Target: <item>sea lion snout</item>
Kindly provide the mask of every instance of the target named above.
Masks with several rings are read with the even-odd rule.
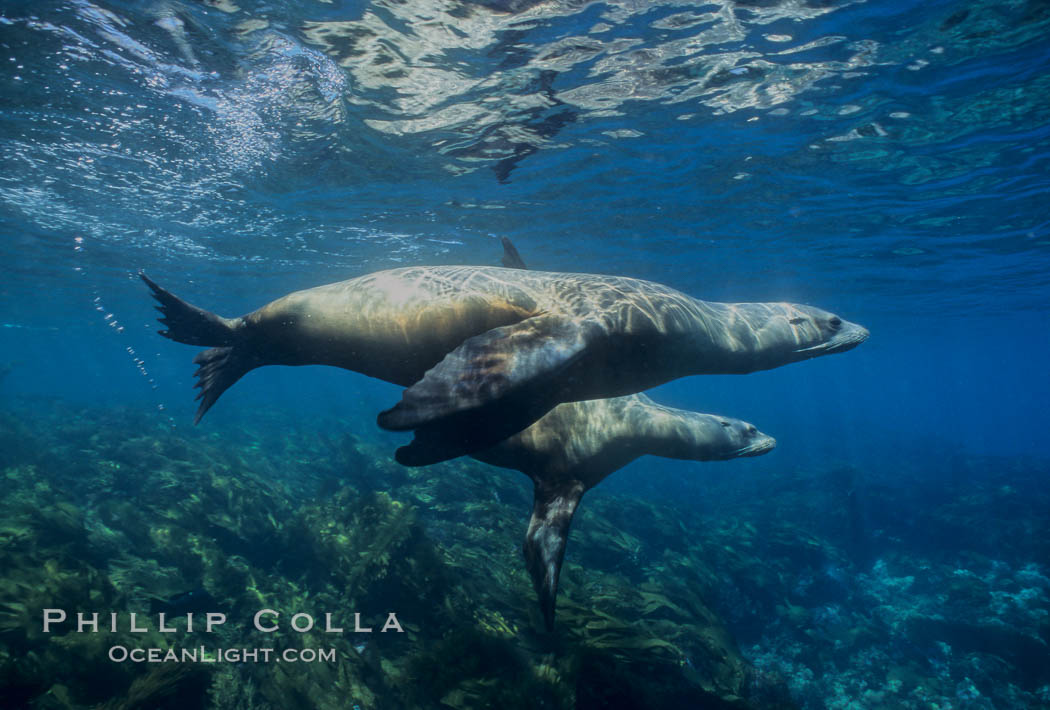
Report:
[[[825,347],[821,350],[821,354],[831,354],[843,352],[850,350],[867,340],[870,336],[870,332],[864,326],[847,321],[838,319],[838,325],[835,331],[827,341]]]
[[[722,429],[723,443],[719,446],[714,458],[722,460],[763,455],[776,447],[776,439],[759,430],[753,425],[745,421],[726,417],[716,418]],[[694,415],[703,418],[711,415]]]
[[[775,438],[761,432],[757,432],[744,447],[736,452],[736,457],[750,457],[762,455],[772,450],[776,447],[776,442]]]
[[[849,329],[842,333],[839,337],[840,342],[834,352],[842,352],[853,348],[870,338],[870,331],[864,327],[857,324],[847,323]]]
[[[847,351],[866,341],[871,334],[865,327],[841,318],[833,313],[810,306],[795,304],[788,304],[788,323],[795,331],[795,336],[799,346],[792,351],[807,358]]]

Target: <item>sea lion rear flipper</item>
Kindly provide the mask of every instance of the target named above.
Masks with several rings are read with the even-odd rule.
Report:
[[[503,267],[525,270],[528,268],[513,244],[507,237],[501,237],[501,242],[504,252],[501,261]]]
[[[195,374],[198,382],[193,386],[201,390],[194,399],[200,401],[193,423],[198,424],[203,416],[224,392],[245,374],[260,364],[253,359],[244,357],[240,349],[232,347],[217,347],[200,352],[192,361],[199,366]]]
[[[399,452],[398,460],[409,465],[424,465],[466,454],[491,446],[531,424],[558,403],[563,393],[562,388],[552,386],[552,382],[581,356],[591,338],[591,329],[567,317],[554,315],[538,315],[513,325],[496,328],[466,340],[404,392],[401,402],[378,416],[378,425],[387,430],[417,430],[417,441]]]
[[[197,424],[220,395],[246,373],[260,364],[256,359],[247,355],[242,348],[233,347],[237,341],[237,329],[242,323],[242,319],[228,319],[192,305],[164,289],[140,271],[139,276],[149,287],[162,315],[159,321],[168,328],[158,334],[181,343],[195,345],[215,346],[198,354],[193,360],[199,367],[195,374],[198,380],[195,386],[201,390],[195,399],[201,400],[193,423]]]
[[[227,319],[188,303],[160,286],[153,281],[142,272],[138,274],[151,290],[154,298],[159,304],[156,308],[163,315],[158,321],[167,326],[167,330],[159,331],[160,335],[184,344],[203,346],[228,346],[234,343],[236,327],[240,324],[240,319]]]
[[[570,486],[551,491],[542,489],[540,483],[536,484],[535,490],[534,507],[523,548],[527,568],[537,594],[547,630],[553,631],[557,591],[571,520],[585,490],[581,482],[576,481]]]

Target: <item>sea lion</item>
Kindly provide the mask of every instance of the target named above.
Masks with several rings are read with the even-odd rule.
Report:
[[[707,303],[660,284],[632,278],[471,266],[403,267],[291,293],[239,318],[224,318],[186,303],[143,275],[159,304],[166,337],[185,344],[213,346],[197,355],[198,421],[224,391],[251,369],[265,365],[332,364],[407,387],[399,404],[379,415],[378,424],[388,430],[416,430],[413,442],[397,451],[396,460],[406,465],[427,465],[485,449],[524,429],[559,403],[632,394],[686,375],[747,373],[851,349],[869,337],[866,329],[815,307],[784,303]]]
[[[666,407],[656,403],[643,394],[559,404],[527,428],[491,448],[472,454],[474,458],[493,465],[520,470],[534,482],[534,505],[523,548],[527,568],[533,582],[548,632],[553,629],[558,582],[572,517],[584,493],[633,460],[647,454],[671,458],[702,461],[720,460],[765,454],[774,448],[775,440],[742,420]]]

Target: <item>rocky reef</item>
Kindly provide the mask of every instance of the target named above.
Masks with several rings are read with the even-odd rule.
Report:
[[[775,672],[789,684],[792,698],[806,709],[916,710],[958,708],[1050,708],[1050,535],[1050,498],[1045,487],[1049,467],[1046,461],[957,455],[943,461],[940,468],[862,471],[842,465],[820,473],[796,472],[765,481],[761,495],[718,484],[711,493],[738,521],[729,550],[709,539],[707,546],[712,566],[723,574],[723,597],[714,606],[723,613],[748,659],[761,671]]]
[[[1050,506],[1046,462],[957,457],[937,471],[863,471],[846,466],[778,473],[770,478],[704,477],[690,506],[593,490],[576,521],[562,578],[556,631],[545,633],[519,548],[532,500],[527,478],[466,459],[423,469],[403,469],[379,446],[338,422],[314,422],[306,429],[264,413],[204,429],[174,428],[166,418],[131,409],[93,409],[36,401],[0,416],[0,707],[7,708],[516,708],[920,709],[1050,707]],[[197,661],[155,663],[111,660],[112,649],[201,650]],[[300,662],[265,661],[242,653],[262,647],[301,653]],[[100,613],[99,632],[77,631],[75,613]],[[44,609],[66,610],[67,620],[43,631]],[[209,633],[202,628],[209,611],[227,619]],[[177,631],[160,629],[160,613]],[[132,631],[131,612],[146,630]],[[395,611],[397,627],[381,631]]]

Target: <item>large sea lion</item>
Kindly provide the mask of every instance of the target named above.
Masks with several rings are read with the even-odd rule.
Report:
[[[670,458],[705,461],[760,455],[772,450],[776,441],[742,420],[665,407],[640,394],[606,399],[564,403],[555,407],[529,427],[489,449],[471,454],[474,458],[498,466],[520,470],[534,482],[534,505],[523,549],[528,570],[536,590],[547,629],[552,631],[559,576],[572,517],[584,493],[636,458],[648,454]]]
[[[198,421],[225,390],[251,369],[265,365],[334,365],[407,387],[399,404],[379,415],[378,425],[391,430],[415,430],[415,440],[397,451],[397,461],[407,465],[425,465],[486,449],[527,427],[559,403],[632,394],[686,375],[748,373],[853,348],[868,337],[868,330],[815,307],[784,303],[718,303],[701,301],[663,285],[634,278],[468,266],[403,267],[291,293],[239,318],[223,318],[186,303],[142,275],[160,304],[166,337],[182,343],[213,347],[197,355]]]

